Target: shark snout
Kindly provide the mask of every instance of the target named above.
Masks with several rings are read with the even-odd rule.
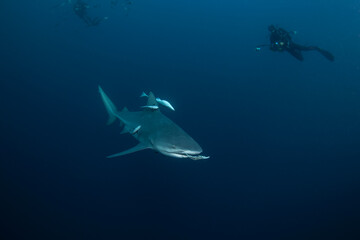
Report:
[[[199,144],[198,145],[195,141],[191,143],[193,144],[187,144],[187,146],[176,145],[172,144],[161,144],[157,146],[157,150],[163,154],[168,156],[180,158],[189,158],[189,156],[194,156],[200,154],[202,151],[202,149]]]
[[[202,151],[201,147],[200,149],[196,150],[183,150],[179,152],[179,153],[187,155],[197,155],[201,153]]]

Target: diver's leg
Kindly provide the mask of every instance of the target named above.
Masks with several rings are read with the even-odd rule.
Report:
[[[316,46],[305,46],[293,43],[292,46],[297,49],[303,51],[310,51],[314,50],[317,51],[330,61],[334,61],[334,56],[328,51],[322,49]]]
[[[293,48],[291,48],[287,50],[290,54],[300,61],[303,61],[304,59],[300,50]]]
[[[92,26],[93,25],[92,20],[88,15],[84,15],[83,18],[83,19],[87,25]]]
[[[306,46],[294,43],[291,44],[292,48],[293,48],[297,49],[301,51],[307,51],[316,50],[319,48],[315,46]]]
[[[334,56],[328,51],[318,48],[317,47],[317,51],[330,61],[334,61]]]
[[[95,18],[92,18],[91,22],[93,27],[94,26],[95,26],[99,24],[103,19],[98,17],[94,17]]]

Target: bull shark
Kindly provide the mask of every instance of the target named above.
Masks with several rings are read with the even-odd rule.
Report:
[[[176,124],[160,112],[155,96],[152,92],[149,93],[147,103],[145,108],[142,108],[142,111],[132,112],[128,111],[126,107],[121,111],[118,111],[116,107],[99,85],[99,90],[101,97],[109,116],[107,124],[111,124],[118,118],[123,128],[122,133],[129,133],[139,141],[139,144],[125,151],[108,156],[106,158],[111,158],[118,157],[146,149],[152,149],[167,156],[178,158],[188,158],[194,160],[206,159],[210,157],[200,155],[202,149],[198,143]]]

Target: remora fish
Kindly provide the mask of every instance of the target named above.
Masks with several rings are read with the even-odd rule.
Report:
[[[167,107],[173,111],[175,111],[174,107],[170,104],[171,103],[166,100],[163,100],[159,98],[156,98],[155,100],[162,105]],[[148,97],[148,96],[145,92],[141,92],[143,93],[139,96],[142,97]]]
[[[156,101],[161,104],[169,108],[174,111],[176,110],[173,108],[173,107],[168,101],[160,99],[161,98],[156,98]]]

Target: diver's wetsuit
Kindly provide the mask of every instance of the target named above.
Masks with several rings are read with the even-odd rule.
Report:
[[[330,61],[334,61],[334,57],[331,53],[316,46],[305,46],[294,43],[291,38],[290,33],[285,30],[281,28],[276,28],[272,25],[269,26],[269,31],[271,32],[270,39],[270,49],[273,51],[286,51],[288,52],[297,59],[301,61],[305,60],[304,59],[301,52],[304,51],[312,51],[314,50],[319,52],[320,53]]]
[[[92,18],[88,15],[87,10],[89,7],[89,5],[85,3],[85,2],[81,0],[78,0],[74,3],[73,8],[73,9],[76,15],[82,19],[87,25],[91,26],[95,26],[99,24],[103,19],[103,18],[96,17]]]

